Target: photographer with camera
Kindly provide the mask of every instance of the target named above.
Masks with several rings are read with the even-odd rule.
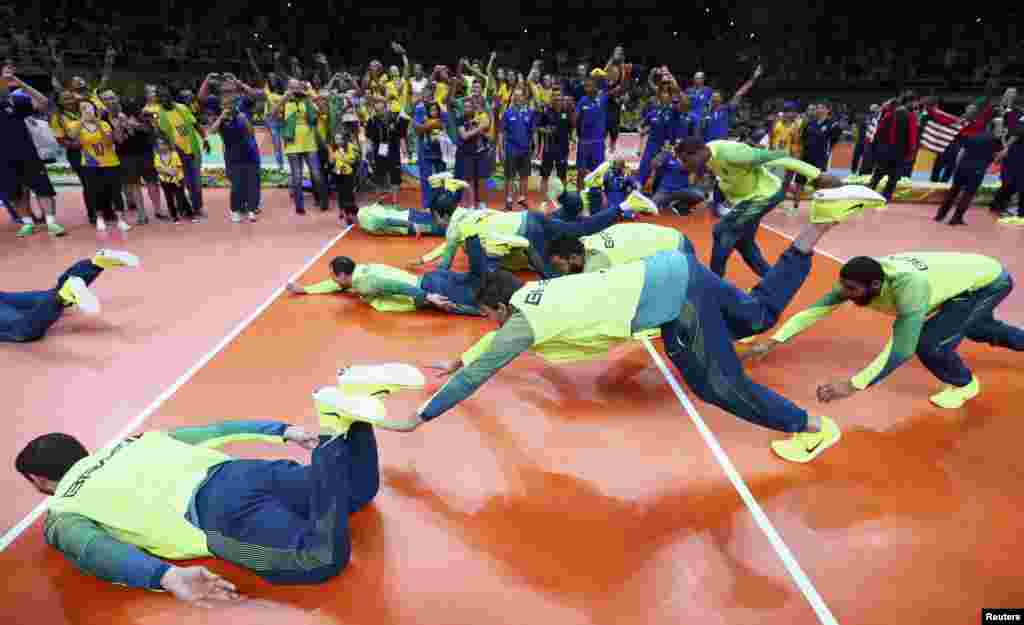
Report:
[[[218,115],[208,132],[218,132],[223,140],[225,167],[231,186],[230,195],[231,220],[236,223],[241,222],[244,214],[252,222],[256,221],[256,212],[260,199],[260,157],[251,119],[252,100],[236,92],[237,81],[231,81],[222,86],[220,98],[215,107],[208,107]]]
[[[284,97],[273,110],[273,115],[283,120],[282,137],[290,171],[291,191],[296,213],[302,215],[306,214],[304,206],[303,177],[303,163],[309,168],[315,200],[320,208],[324,207],[327,201],[318,156],[318,147],[316,139],[317,118],[319,111],[317,104],[309,97],[310,87],[296,79],[291,79]]]

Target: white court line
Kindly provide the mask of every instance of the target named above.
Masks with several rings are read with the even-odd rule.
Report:
[[[840,258],[826,251],[822,250],[816,246],[814,252],[837,262],[842,265],[846,263],[847,259]],[[795,237],[788,234],[774,227],[766,225],[762,223],[760,227],[768,230],[790,241],[795,241]]]
[[[766,536],[796,584],[810,604],[823,625],[838,625],[838,622],[816,589],[749,490],[743,479],[713,434],[647,337],[642,337],[641,341],[682,405],[732,484],[749,510],[754,520]]]
[[[112,439],[111,443],[125,438],[138,428],[165,402],[215,356],[220,352],[246,328],[285,291],[286,285],[282,285],[262,304],[250,315],[229,332],[223,339],[163,392]],[[22,520],[0,538],[0,551],[4,550],[38,519],[47,508],[48,498],[39,504]],[[289,278],[289,282],[295,281],[331,249],[331,248],[354,227],[350,225],[330,241],[299,270]]]

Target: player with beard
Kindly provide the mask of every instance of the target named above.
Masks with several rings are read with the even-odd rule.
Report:
[[[753,346],[749,354],[760,358],[848,301],[896,317],[891,338],[880,355],[866,368],[849,379],[819,386],[817,396],[823,403],[839,400],[879,383],[915,353],[927,369],[948,386],[929,399],[938,406],[951,409],[958,408],[981,392],[978,380],[962,361],[956,350],[963,338],[1024,352],[1024,331],[994,318],[993,311],[1011,292],[1014,282],[1005,267],[996,259],[974,254],[927,252],[913,252],[875,258],[855,257],[841,267],[839,283],[832,290],[809,308],[791,318],[766,342]]]

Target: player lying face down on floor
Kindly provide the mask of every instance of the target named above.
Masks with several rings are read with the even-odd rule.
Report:
[[[351,258],[342,256],[334,258],[331,263],[332,278],[313,285],[302,287],[292,284],[287,285],[289,292],[296,295],[350,292],[358,295],[375,309],[382,312],[410,312],[426,308],[432,308],[452,313],[473,316],[483,316],[476,304],[486,267],[486,256],[478,239],[467,243],[467,254],[470,260],[470,272],[456,272],[448,270],[437,270],[419,276],[395,267],[379,264],[358,264]]]
[[[234,421],[165,431],[151,431],[113,443],[92,453],[70,434],[52,433],[37,437],[18,454],[14,467],[39,491],[51,496],[44,524],[44,538],[82,572],[119,585],[168,592],[187,602],[211,607],[215,601],[239,599],[235,585],[201,566],[180,566],[172,562],[215,556],[250,570],[274,585],[319,584],[337,576],[348,564],[352,551],[348,516],[369,504],[379,490],[379,462],[373,427],[365,423],[353,423],[317,406],[321,428],[319,434],[308,433],[301,427],[273,421]],[[313,452],[310,465],[282,461],[234,459],[215,448],[240,439],[295,444]]]

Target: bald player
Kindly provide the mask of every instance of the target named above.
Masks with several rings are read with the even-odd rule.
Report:
[[[796,436],[771,443],[776,454],[793,462],[808,462],[839,440],[840,430],[829,417],[814,416],[767,388],[747,378],[733,345],[734,336],[753,336],[773,325],[809,275],[814,247],[827,231],[850,214],[846,208],[822,202],[812,205],[812,220],[771,270],[748,295],[703,267],[692,255],[673,250],[660,252],[643,260],[598,271],[525,284],[504,270],[488,274],[478,302],[484,313],[501,327],[484,337],[457,361],[439,365],[452,378],[412,417],[400,425],[377,425],[408,431],[440,416],[473,394],[485,382],[525,351],[532,351],[554,363],[604,358],[610,348],[632,340],[635,335],[659,328],[669,356],[696,396],[752,423]],[[839,184],[834,178],[826,178],[822,185]]]
[[[975,254],[925,252],[910,252],[876,258],[856,257],[841,268],[839,283],[815,304],[791,318],[768,340],[752,347],[751,356],[762,356],[806,329],[848,301],[895,317],[892,336],[882,352],[870,365],[849,379],[819,386],[816,393],[823,403],[840,400],[879,383],[915,354],[932,374],[947,385],[929,399],[938,406],[951,409],[958,408],[980,393],[980,383],[956,353],[963,338],[1024,352],[1024,330],[994,319],[994,310],[1011,292],[1014,280],[997,259]]]
[[[461,315],[482,316],[480,309],[476,306],[477,295],[480,289],[486,264],[485,254],[478,239],[466,244],[470,265],[470,272],[456,272],[445,270],[433,271],[420,276],[383,264],[357,264],[353,259],[343,256],[335,257],[330,264],[333,277],[315,284],[304,287],[289,283],[286,288],[294,295],[329,294],[349,292],[356,294],[376,310],[383,312],[411,312],[426,308],[433,308]]]

